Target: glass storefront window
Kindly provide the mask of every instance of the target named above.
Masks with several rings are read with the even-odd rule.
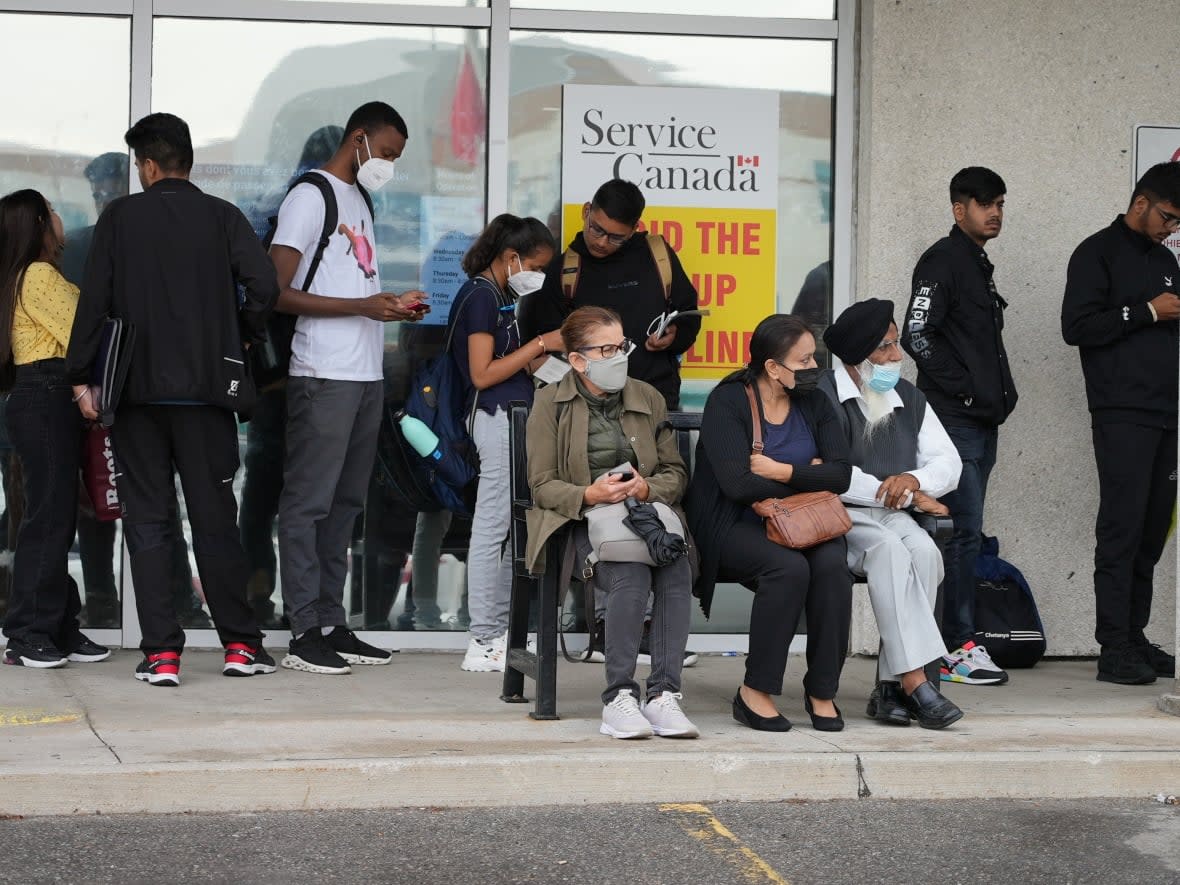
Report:
[[[562,86],[566,84],[669,86],[775,89],[779,98],[778,200],[776,258],[777,310],[802,313],[822,328],[830,311],[831,172],[834,62],[834,43],[827,41],[577,33],[561,34],[517,31],[512,34],[509,169],[510,212],[547,219],[556,233],[560,224]],[[711,621],[694,622],[693,630],[705,632],[745,632],[748,627],[750,593],[730,585],[718,588]],[[713,382],[684,380],[682,387],[683,408],[700,410]],[[589,201],[600,182],[586,182],[584,199]],[[577,231],[564,231],[562,237],[567,243]],[[736,57],[744,60],[739,67],[726,62]],[[690,277],[698,270],[685,264]]]
[[[122,137],[127,127],[130,90],[130,19],[123,17],[109,17],[0,13],[0,81],[5,82],[4,132],[0,139],[0,194],[28,187],[40,191],[62,216],[67,242],[61,269],[70,281],[79,283],[97,215],[107,202],[128,191],[128,157]],[[121,523],[96,521],[86,503],[79,508],[77,540],[69,555],[69,570],[83,593],[82,625],[89,629],[120,626]],[[0,463],[3,467],[3,514],[0,518],[0,561],[0,612],[4,608],[15,540],[23,504],[17,479],[19,475],[0,415]]]
[[[670,13],[692,15],[814,19],[832,19],[835,15],[835,0],[744,0],[740,3],[723,4],[712,0],[649,0],[641,8],[630,0],[600,0],[592,4],[584,0],[510,0],[513,7],[559,10],[583,10],[597,13],[618,12]]]
[[[154,22],[153,108],[178,114],[190,124],[195,148],[194,182],[204,190],[235,202],[262,234],[296,174],[325,161],[338,145],[349,113],[368,100],[384,100],[400,110],[411,133],[392,182],[374,195],[377,254],[383,291],[428,290],[433,308],[430,325],[402,329],[391,323],[386,333],[386,422],[404,400],[410,374],[420,360],[441,348],[445,301],[458,285],[440,285],[482,226],[485,212],[486,36],[483,31],[453,28],[172,19]],[[414,545],[416,517],[392,492],[385,449],[380,450],[364,518],[357,523],[345,600],[355,629],[463,629],[462,566],[454,557],[466,549],[466,528],[462,519],[449,526],[427,518],[419,532],[418,578],[411,603],[406,600],[412,573],[406,567]],[[267,626],[277,626],[283,609],[276,581],[274,523],[282,477],[285,389],[268,390],[242,434],[244,470],[238,474],[242,537],[252,562],[251,601]],[[239,59],[232,68],[206,65],[211,55]]]

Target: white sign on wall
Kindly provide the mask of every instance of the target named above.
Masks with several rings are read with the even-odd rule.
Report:
[[[1133,184],[1153,165],[1164,162],[1180,161],[1180,125],[1145,125],[1136,125],[1134,130],[1133,147],[1134,152],[1133,175]],[[1180,231],[1176,231],[1163,242],[1167,246],[1180,258]]]

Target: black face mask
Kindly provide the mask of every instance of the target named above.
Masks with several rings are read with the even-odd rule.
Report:
[[[795,384],[794,388],[784,388],[788,395],[806,397],[817,388],[822,370],[818,367],[794,370]]]

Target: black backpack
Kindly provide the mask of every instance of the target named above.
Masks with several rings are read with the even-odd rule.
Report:
[[[249,349],[252,376],[259,390],[287,377],[297,316],[273,311],[267,323],[266,340]],[[313,184],[320,192],[325,204],[324,222],[320,237],[300,289],[305,292],[309,290],[331,237],[336,230],[338,222],[338,207],[333,187],[325,176],[314,170],[309,170],[296,178],[288,188],[287,195],[301,183]],[[278,213],[269,217],[267,231],[262,240],[264,248],[269,251],[277,228]],[[373,203],[367,191],[357,183],[372,220],[374,216]]]
[[[975,643],[985,646],[996,664],[1005,669],[1029,668],[1035,665],[1045,653],[1047,646],[1043,626],[1031,589],[1022,574],[1015,566],[999,557],[997,538],[984,536],[976,567]]]

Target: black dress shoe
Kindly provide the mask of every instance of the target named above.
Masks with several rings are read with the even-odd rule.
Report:
[[[942,729],[961,719],[964,714],[955,704],[945,697],[932,685],[927,681],[921,684],[909,695],[903,694],[903,700],[906,708],[922,728],[933,729]]]
[[[903,694],[900,683],[892,681],[883,681],[877,683],[872,692],[866,709],[866,715],[870,718],[886,724],[909,727],[911,721],[911,717],[904,704]]]
[[[838,707],[836,707],[836,716],[821,716],[814,713],[811,701],[810,696],[805,695],[805,709],[811,720],[812,726],[816,731],[833,732],[838,732],[844,729],[845,723]]]
[[[732,707],[734,720],[754,730],[777,732],[788,732],[792,726],[789,720],[780,714],[773,717],[763,717],[753,712],[746,704],[742,698],[739,689],[734,698]]]

